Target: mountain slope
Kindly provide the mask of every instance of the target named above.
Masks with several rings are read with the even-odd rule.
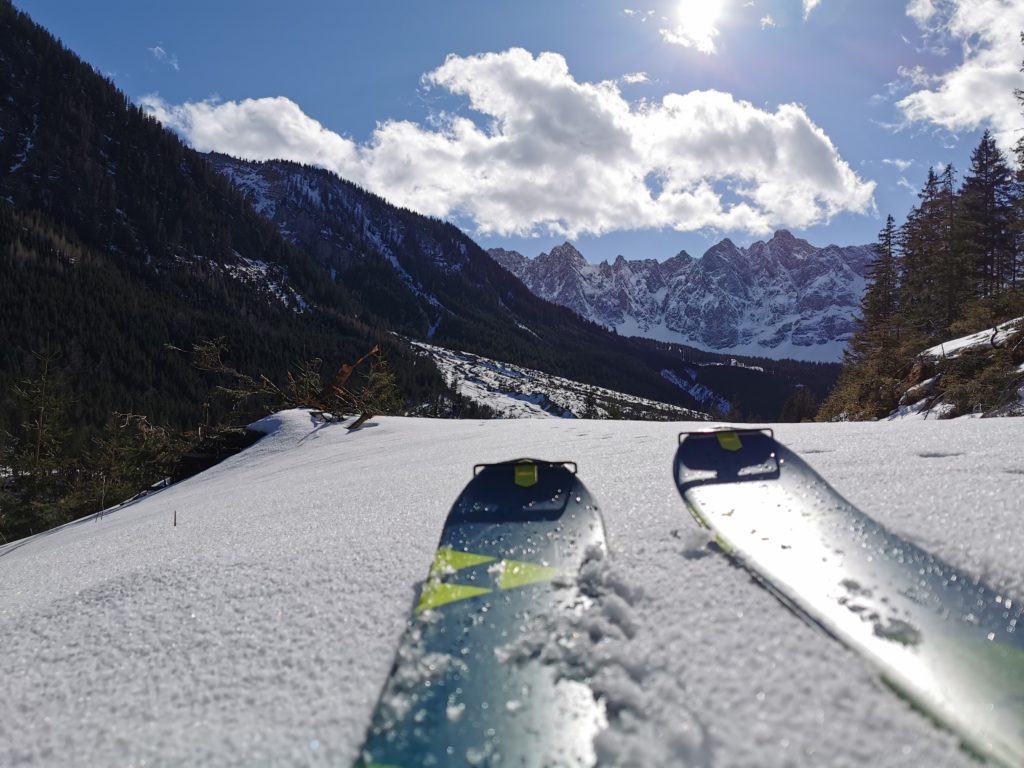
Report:
[[[105,420],[113,410],[142,412],[161,422],[180,425],[196,419],[211,387],[182,354],[164,345],[188,350],[199,339],[224,336],[234,365],[279,379],[295,362],[319,355],[334,365],[364,353],[375,334],[354,294],[333,282],[326,271],[304,252],[289,244],[201,157],[133,105],[116,88],[8,2],[0,3],[0,79],[6,96],[0,102],[0,257],[5,277],[0,282],[0,328],[5,342],[0,357],[0,390],[7,396],[14,381],[33,372],[32,351],[53,351],[75,398],[76,435]],[[402,381],[424,380],[425,368],[414,374],[407,365],[395,360]],[[0,397],[0,422],[12,412],[12,402]],[[435,372],[432,386],[444,388]]]
[[[414,338],[653,399],[696,408],[696,402],[660,377],[660,370],[671,362],[661,351],[644,348],[535,295],[453,225],[398,208],[327,171],[284,161],[250,162],[211,153],[208,162],[234,184],[258,212],[274,224],[289,242],[309,253],[342,285],[362,298],[376,316],[390,328]]]
[[[742,249],[727,239],[709,249],[700,260],[683,252],[661,263],[654,260],[629,261],[620,255],[612,264],[591,265],[569,242],[531,260],[514,251],[493,249],[488,252],[507,269],[521,278],[536,294],[574,310],[577,314],[625,334],[675,342],[717,352],[819,361],[838,361],[849,337],[864,288],[865,268],[874,256],[872,246],[816,248],[782,230],[771,239]]]

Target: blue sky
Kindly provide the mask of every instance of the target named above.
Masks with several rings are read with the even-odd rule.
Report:
[[[603,2],[576,0],[461,0],[292,3],[220,0],[143,3],[132,0],[15,0],[19,6],[194,146],[258,159],[282,157],[326,166],[399,204],[452,220],[485,245],[515,248],[530,256],[570,238],[592,262],[617,256],[664,259],[683,249],[697,255],[725,235],[744,245],[785,227],[819,245],[873,242],[887,212],[903,220],[930,166],[949,161],[964,170],[982,129],[991,128],[1008,149],[1024,127],[1012,88],[1021,86],[1023,0],[694,0]]]

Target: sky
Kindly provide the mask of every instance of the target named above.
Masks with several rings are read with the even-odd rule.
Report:
[[[1004,150],[1011,150],[1024,128],[1014,89],[1022,87],[1024,0],[515,0],[272,2],[265,0],[147,3],[130,0],[14,0],[23,9],[193,147],[254,159],[284,158],[328,168],[401,206],[454,222],[485,247],[509,247],[532,257],[570,239],[592,263],[616,257],[666,259],[684,249],[696,257],[725,236],[744,246],[785,228],[817,245],[871,243],[890,213],[900,223],[915,203],[929,168],[951,162],[962,174],[983,130],[991,130]]]

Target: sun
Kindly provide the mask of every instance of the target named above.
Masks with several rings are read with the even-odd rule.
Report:
[[[719,33],[717,25],[722,15],[726,0],[679,0],[676,16],[678,25],[672,32],[673,42],[694,47],[705,53],[713,53],[715,49],[715,39]]]

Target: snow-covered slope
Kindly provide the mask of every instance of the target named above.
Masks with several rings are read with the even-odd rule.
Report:
[[[785,231],[778,231],[771,240],[740,248],[727,239],[710,248],[701,259],[694,259],[684,252],[661,263],[651,259],[628,261],[620,255],[613,264],[591,265],[569,242],[531,260],[514,251],[491,249],[491,256],[543,298],[570,308],[584,317],[627,334],[684,344],[715,352],[816,361],[838,361],[851,334],[865,284],[865,268],[875,255],[871,246],[817,248]]]
[[[878,682],[858,658],[798,619],[711,546],[689,517],[672,481],[671,462],[681,424],[571,420],[465,422],[387,418],[351,434],[341,425],[314,424],[306,413],[287,412],[264,422],[272,435],[216,468],[132,505],[0,549],[0,680],[0,765],[349,765],[356,753],[406,620],[417,583],[426,575],[446,513],[477,463],[528,455],[574,460],[605,515],[612,554],[595,578],[600,597],[581,623],[575,656],[608,704],[611,723],[596,745],[603,765],[974,767],[951,734],[939,730]],[[1024,540],[1018,535],[1024,478],[1024,419],[977,421],[779,425],[776,433],[861,508],[919,544],[1020,600],[1024,595]]]
[[[608,418],[612,417],[654,420],[708,420],[708,414],[669,404],[625,394],[464,352],[458,352],[415,341],[411,344],[435,363],[449,384],[465,397],[490,408],[502,418]],[[715,395],[708,390],[707,399],[716,401]]]
[[[1024,316],[1002,323],[995,327],[938,344],[920,353],[908,380],[909,386],[901,398],[898,408],[890,414],[889,419],[941,419],[967,415],[1024,417]]]

